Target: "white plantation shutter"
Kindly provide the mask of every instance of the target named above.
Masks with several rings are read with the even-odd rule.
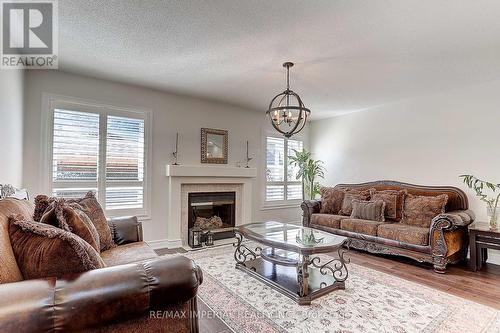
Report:
[[[285,160],[284,151],[285,143],[284,139],[271,137],[267,137],[266,152],[266,179],[267,183],[266,190],[266,201],[279,201],[284,200],[284,166]]]
[[[87,112],[67,110],[60,108],[53,108],[52,169],[52,191],[54,195],[64,197],[83,197],[87,191],[94,191],[99,201],[105,210],[112,215],[129,214],[146,215],[145,206],[145,185],[146,119],[146,115],[136,117],[116,116],[116,112],[99,109],[94,112]]]
[[[70,197],[76,197],[84,195],[88,190],[97,190],[99,149],[99,115],[90,113],[56,109],[54,113],[52,170],[53,194],[57,196]]]
[[[139,208],[143,207],[144,156],[144,120],[122,117],[108,116],[107,124],[106,159],[106,205],[107,209],[114,209]]]
[[[304,148],[302,141],[294,140],[287,140],[283,138],[267,137],[266,140],[266,187],[265,200],[268,202],[281,202],[285,203],[289,200],[298,200],[302,199],[302,188],[301,181],[296,179],[296,174],[297,170],[288,164],[288,155],[293,154],[293,149],[300,151]]]

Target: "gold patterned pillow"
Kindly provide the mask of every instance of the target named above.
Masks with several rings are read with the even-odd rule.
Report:
[[[370,191],[370,200],[382,200],[386,203],[385,214],[385,218],[392,220],[399,221],[402,219],[404,202],[407,191],[405,190],[377,190],[373,187]]]
[[[445,212],[445,207],[449,197],[445,194],[434,196],[423,196],[408,194],[405,200],[402,223],[404,224],[422,227],[429,228],[434,217]]]
[[[328,187],[321,187],[320,191],[321,195],[321,205],[320,214],[338,214],[342,207],[342,203],[344,198],[345,193],[345,189],[340,188]]]

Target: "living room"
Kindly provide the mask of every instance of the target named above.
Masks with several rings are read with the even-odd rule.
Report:
[[[0,157],[0,239],[0,332],[72,331],[217,332],[496,332],[500,331],[500,232],[498,226],[500,184],[500,155],[497,151],[500,97],[499,3],[492,1],[270,1],[264,2],[230,1],[2,1],[2,59],[0,73]]]

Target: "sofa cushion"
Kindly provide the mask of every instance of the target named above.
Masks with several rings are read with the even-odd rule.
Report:
[[[400,223],[394,223],[390,224],[385,224],[379,225],[377,233],[378,237],[395,240],[405,243],[425,246],[429,244],[429,228],[420,227],[416,226],[408,225]]]
[[[407,191],[405,190],[383,190],[379,191],[371,187],[370,192],[370,200],[382,200],[386,203],[385,210],[385,217],[390,220],[399,221],[402,219],[404,202]]]
[[[64,199],[60,199],[53,202],[40,219],[40,222],[52,225],[61,229],[72,232],[90,244],[96,251],[100,252],[100,247],[99,236],[93,223],[83,210],[82,207],[75,203],[71,204],[66,203]]]
[[[352,200],[356,200],[355,199],[359,200],[366,201],[368,200],[370,196],[370,192],[367,190],[360,191],[356,190],[347,190],[344,196],[341,209],[339,213],[341,215],[343,215],[350,216],[352,212]]]
[[[352,203],[352,212],[350,217],[353,219],[360,219],[376,221],[381,222],[385,221],[384,211],[385,213],[385,202],[382,200],[371,201],[367,201],[353,200]]]
[[[94,225],[99,235],[100,247],[101,251],[107,250],[116,246],[113,241],[112,234],[108,224],[103,210],[92,191],[89,191],[84,198],[71,199],[67,199],[66,202],[71,203],[76,203],[80,205],[85,213],[90,219]],[[41,217],[46,210],[50,208],[51,203],[57,200],[57,198],[45,196],[46,195],[40,195],[35,198],[35,212],[34,217],[35,221]]]
[[[82,239],[74,234],[56,227],[46,224],[28,220],[19,215],[10,217],[9,231],[12,247],[16,260],[24,279],[32,279],[50,277],[60,277],[67,274],[78,273],[90,270],[106,267],[98,252]]]
[[[423,196],[408,194],[405,200],[402,223],[409,225],[417,226],[427,228],[429,228],[434,217],[445,212],[445,207],[449,197],[445,194],[434,196]]]
[[[22,275],[15,258],[11,244],[9,233],[9,216],[13,214],[17,214],[29,220],[33,212],[34,206],[27,200],[20,200],[12,198],[0,199],[0,283],[8,283],[22,281],[23,279]]]
[[[337,229],[340,229],[340,221],[347,218],[346,216],[329,214],[312,214],[311,217],[311,224],[314,225],[319,225]]]
[[[321,195],[321,204],[320,213],[325,214],[338,214],[341,209],[345,193],[345,190],[341,188],[325,187],[321,187],[320,191]]]
[[[147,243],[143,242],[136,242],[118,246],[108,250],[101,252],[101,256],[106,265],[110,266],[114,266],[131,263],[137,262],[149,259],[159,257],[156,253]]]
[[[349,231],[366,235],[377,236],[377,227],[385,222],[380,222],[368,220],[347,218],[349,219],[343,219],[340,224],[342,230]]]

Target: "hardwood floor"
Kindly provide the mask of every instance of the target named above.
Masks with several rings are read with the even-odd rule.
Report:
[[[402,258],[391,256],[377,255],[359,251],[352,250],[348,253],[352,263],[360,265],[380,271],[414,282],[452,294],[456,296],[471,300],[475,302],[490,306],[500,310],[500,265],[486,264],[482,270],[477,272],[473,272],[468,269],[466,262],[448,266],[446,274],[439,274],[434,272],[431,265],[418,263],[410,259]]]
[[[377,255],[355,250],[351,250],[347,256],[353,263],[383,272],[442,291],[479,303],[495,308],[500,310],[500,265],[486,264],[481,271],[473,272],[468,269],[466,262],[455,265],[449,265],[446,274],[439,274],[434,272],[431,265],[419,263],[409,259],[392,256]],[[210,318],[206,317],[200,320],[200,331],[214,333],[232,332],[218,317]],[[156,252],[161,255],[169,253],[185,253],[185,249],[163,249]],[[211,311],[207,305],[199,301],[199,311]]]

